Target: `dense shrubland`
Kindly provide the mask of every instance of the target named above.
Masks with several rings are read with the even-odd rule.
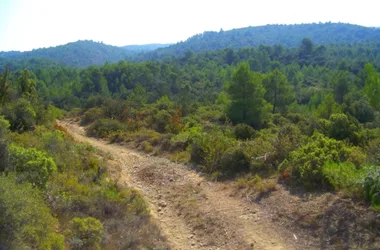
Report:
[[[263,46],[236,50],[227,49],[219,51],[196,54],[188,53],[181,57],[140,63],[123,62],[80,70],[72,69],[40,69],[31,74],[38,83],[36,87],[43,101],[67,110],[79,107],[83,125],[89,125],[86,132],[91,136],[106,138],[113,142],[128,144],[150,154],[166,156],[177,162],[189,162],[213,178],[219,180],[249,174],[257,174],[263,177],[277,176],[288,185],[302,186],[309,190],[344,190],[348,195],[364,197],[364,183],[378,167],[377,151],[380,132],[379,125],[379,97],[375,94],[380,85],[376,45],[346,45],[314,46],[311,40],[303,39],[298,49]],[[348,174],[337,180],[338,169]],[[356,188],[349,188],[352,182],[356,182]]]
[[[156,62],[106,64],[102,67],[92,67],[79,71],[66,69],[68,74],[54,70],[41,70],[35,73],[37,79],[49,79],[58,73],[64,80],[38,89],[45,100],[52,102],[59,107],[70,110],[73,105],[81,108],[82,124],[89,125],[86,132],[91,136],[107,138],[114,142],[127,144],[150,154],[166,156],[177,162],[189,162],[213,178],[220,180],[248,174],[257,174],[263,177],[277,176],[288,185],[302,186],[308,190],[341,190],[352,196],[364,198],[364,183],[378,168],[377,152],[379,136],[379,118],[378,95],[374,94],[380,86],[376,57],[358,54],[362,45],[353,45],[349,54],[346,45],[321,47],[313,45],[309,39],[304,39],[298,49],[278,50],[277,46],[207,52],[199,54],[188,53],[184,57]],[[337,179],[339,171],[347,174]],[[367,46],[367,52],[376,47]],[[49,95],[53,90],[58,96]],[[57,97],[62,93],[70,93]]]
[[[138,192],[133,189],[119,186],[107,176],[107,157],[88,145],[75,143],[66,131],[55,124],[55,119],[61,116],[61,111],[48,104],[43,103],[36,91],[36,77],[30,72],[23,70],[15,81],[11,80],[18,75],[11,75],[7,72],[1,75],[0,82],[1,110],[0,123],[0,244],[3,249],[92,249],[139,248],[156,246],[166,248],[157,228],[150,222],[147,205]]]

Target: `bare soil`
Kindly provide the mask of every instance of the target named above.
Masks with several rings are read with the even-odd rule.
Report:
[[[315,249],[380,249],[375,247],[380,245],[377,235],[376,230],[380,231],[380,227],[377,223],[377,214],[366,209],[355,207],[351,201],[342,199],[335,195],[329,194],[306,199],[291,193],[280,186],[267,197],[256,198],[238,191],[230,182],[221,183],[209,181],[188,166],[174,163],[166,159],[140,153],[132,149],[102,140],[85,136],[85,130],[78,122],[65,120],[58,122],[78,141],[88,143],[102,151],[109,153],[112,160],[108,162],[110,173],[121,185],[126,185],[139,189],[150,205],[151,215],[166,237],[171,249]]]

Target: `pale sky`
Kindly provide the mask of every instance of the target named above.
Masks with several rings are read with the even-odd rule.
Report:
[[[133,44],[162,43],[173,43],[184,40],[193,35],[207,31],[219,31],[221,28],[225,30],[236,28],[269,24],[285,24],[323,22],[340,22],[380,27],[380,17],[379,12],[380,0],[316,0],[312,1],[302,0],[178,0],[35,0],[0,0],[0,51],[19,50],[24,51],[36,48],[55,46],[79,40],[86,40],[102,41],[106,44],[118,46]]]

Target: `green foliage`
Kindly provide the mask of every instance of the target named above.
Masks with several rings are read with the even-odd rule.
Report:
[[[72,249],[100,249],[100,245],[103,233],[104,232],[102,223],[98,220],[92,217],[88,217],[86,218],[73,218],[70,222],[69,230],[66,233],[68,239],[67,240]]]
[[[233,139],[229,138],[220,131],[215,129],[211,131],[206,133],[204,132],[195,136],[192,140],[193,140],[191,147],[191,161],[197,164],[202,165],[203,169],[206,173],[211,174],[222,170],[220,168],[220,163],[221,159],[224,154],[228,149],[233,147],[236,143]]]
[[[153,151],[153,147],[152,146],[148,141],[144,141],[141,145],[142,150],[146,153],[151,153]]]
[[[36,64],[40,67],[36,68],[46,67],[61,66],[63,64],[75,67],[85,67],[91,65],[102,65],[107,62],[117,62],[137,53],[135,52],[128,51],[122,48],[108,45],[102,43],[89,40],[83,40],[62,45],[50,48],[44,48],[22,53],[20,52],[9,55],[13,62],[20,60],[23,67],[19,68],[25,68],[25,64],[30,68]]]
[[[255,137],[256,131],[250,126],[246,124],[237,124],[234,128],[234,134],[237,139],[245,140],[246,139],[250,139]]]
[[[10,129],[10,124],[8,120],[5,119],[5,117],[0,115],[0,136],[3,137],[7,134],[9,127]]]
[[[24,181],[24,180],[29,182],[40,187],[45,187],[47,181],[49,177],[53,172],[57,170],[57,167],[53,159],[46,154],[46,153],[33,148],[28,149],[14,145],[9,145],[9,160],[10,166],[9,170],[17,172],[18,179]]]
[[[290,153],[289,157],[280,164],[280,169],[282,169],[289,173],[294,181],[300,183],[309,189],[316,188],[327,187],[327,181],[322,171],[324,165],[328,162],[338,163],[341,162],[345,162],[349,157],[350,149],[342,142],[328,138],[318,133],[314,133],[314,135],[304,144],[297,149]]]
[[[153,127],[157,132],[162,133],[170,131],[171,117],[172,117],[170,113],[166,110],[159,110],[157,114],[155,115],[153,119],[154,119]]]
[[[238,68],[232,76],[231,82],[228,91],[231,100],[231,104],[228,110],[228,117],[235,123],[245,123],[257,127],[263,126],[268,117],[270,106],[264,99],[265,90],[262,84],[262,75],[250,71],[248,63],[243,63],[238,66]]]
[[[37,118],[36,112],[32,104],[27,100],[23,98],[20,98],[8,104],[3,108],[2,112],[5,117],[10,123],[10,129],[13,131],[20,131],[20,132],[29,130],[33,128],[36,124],[36,116]]]
[[[7,133],[8,135],[8,130],[10,126],[9,122],[6,120],[5,120],[3,116],[0,116],[0,171],[2,171],[8,167],[8,143],[6,139]]]
[[[358,125],[353,122],[347,115],[343,114],[339,113],[341,114],[332,114],[330,117],[330,123],[328,135],[333,138],[337,139],[338,140],[349,139],[353,142],[357,142],[357,134],[356,134],[359,130]]]
[[[103,138],[109,136],[111,133],[119,131],[123,131],[127,130],[127,125],[120,122],[116,120],[110,119],[102,119],[97,121],[88,128],[87,133],[88,135]]]
[[[380,78],[379,74],[376,70],[371,64],[367,63],[365,66],[365,81],[364,92],[367,96],[369,100],[369,102],[373,108],[378,110],[380,107],[380,97],[379,93],[380,89]]]
[[[17,184],[13,175],[6,176],[0,176],[0,245],[6,249],[45,249],[58,250],[64,248],[63,237],[55,232],[57,222],[50,213],[50,209],[46,206],[42,197],[38,190],[33,188],[30,184]]]
[[[10,93],[10,86],[11,84],[9,80],[9,72],[8,67],[3,74],[0,74],[0,105],[2,105],[7,101],[9,93]]]
[[[104,111],[100,108],[90,108],[85,112],[81,121],[81,124],[84,125],[89,124],[98,120],[102,118],[103,112]]]
[[[36,93],[37,95],[36,88],[36,81],[29,76],[30,72],[27,70],[23,70],[19,78],[17,79],[17,83],[19,90],[20,95],[24,98],[28,100],[32,100],[36,98]]]
[[[271,164],[275,167],[279,165],[283,161],[288,158],[290,153],[296,149],[301,143],[302,137],[302,133],[298,127],[292,124],[286,124],[281,126],[278,131],[277,136],[273,141],[274,151],[269,159],[274,162]]]
[[[317,115],[322,118],[327,119],[329,119],[331,115],[336,113],[340,113],[341,109],[339,105],[335,102],[333,95],[333,94],[329,93],[323,100],[322,103],[318,106],[317,111]]]
[[[220,172],[227,176],[233,176],[238,173],[244,172],[248,172],[250,169],[251,164],[250,158],[241,146],[236,146],[225,151],[220,160]]]
[[[276,69],[267,75],[266,76],[263,81],[263,85],[266,89],[265,98],[267,101],[273,105],[272,114],[279,110],[282,114],[287,110],[287,106],[294,100],[294,96],[293,92],[292,87],[288,81],[287,77],[280,70]]]
[[[366,149],[368,157],[368,162],[375,165],[380,165],[380,153],[379,155],[380,149],[380,138],[376,138],[368,142]]]
[[[379,169],[369,172],[369,173],[365,179],[364,184],[364,193],[365,197],[375,209],[380,209],[380,169],[378,168]]]
[[[349,194],[358,196],[361,192],[363,177],[361,171],[358,171],[354,164],[348,162],[342,163],[338,163],[326,162],[322,169],[322,174],[326,177],[328,181],[337,191],[342,190]]]
[[[271,155],[274,151],[274,147],[269,140],[266,140],[270,138],[261,136],[262,137],[257,138],[254,140],[244,142],[240,145],[244,150],[245,154],[250,158],[251,165],[251,169],[254,173],[261,172],[266,174],[273,172],[272,165],[272,160]]]
[[[347,43],[347,44],[358,43],[369,41],[378,41],[380,36],[379,31],[374,29],[355,25],[340,23],[330,23],[288,25],[268,25],[235,29],[227,31],[213,32],[206,32],[194,36],[183,42],[147,54],[145,58],[161,58],[179,55],[184,55],[187,50],[191,49],[194,53],[205,51],[220,50],[227,48],[233,48],[231,49],[258,47],[263,44],[272,46],[280,44],[284,47],[297,47],[304,38],[308,38],[303,41],[301,49],[302,55],[308,55],[314,53],[319,56],[323,55],[324,49],[318,47],[313,50],[313,43],[320,45]],[[282,56],[281,49],[277,49],[272,52],[278,56]],[[225,62],[226,53],[224,49],[223,52],[223,62]],[[238,57],[241,53],[236,53]]]
[[[361,93],[357,91],[353,91],[344,96],[343,106],[343,110],[346,114],[347,113],[356,118],[359,122],[363,123],[370,122],[374,120],[374,111],[369,103],[367,96],[366,96]]]

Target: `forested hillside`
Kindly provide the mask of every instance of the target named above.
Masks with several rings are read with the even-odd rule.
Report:
[[[121,47],[117,47],[91,41],[79,41],[55,47],[38,49],[32,51],[24,52],[13,51],[9,52],[0,52],[0,69],[3,70],[7,67],[12,70],[26,68],[33,69],[51,67],[57,65],[62,65],[74,67],[84,67],[92,65],[101,65],[107,62],[117,62],[121,60],[138,61],[160,60],[169,57],[185,56],[190,53],[213,51],[227,48],[235,50],[242,48],[259,47],[260,45],[267,46],[272,46],[276,45],[275,49],[277,54],[282,52],[285,49],[298,47],[302,38],[308,38],[316,45],[326,45],[339,44],[339,46],[346,45],[346,53],[350,53],[350,47],[354,44],[368,44],[371,46],[375,43],[380,40],[380,29],[370,28],[355,25],[338,23],[326,23],[321,24],[279,25],[270,25],[237,29],[227,31],[213,32],[207,32],[196,35],[183,42],[171,45],[165,44],[132,45]],[[320,53],[324,52],[322,47],[314,53]]]
[[[188,50],[196,52],[215,50],[226,48],[236,49],[255,46],[256,47],[262,44],[271,46],[276,45],[281,45],[285,47],[297,47],[301,39],[306,38],[311,39],[315,44],[320,45],[343,43],[360,43],[378,41],[380,40],[380,30],[373,28],[369,28],[355,25],[340,23],[320,23],[318,24],[275,25],[251,27],[215,32],[205,32],[191,37],[185,41],[178,43],[167,48],[160,49],[150,55],[154,57],[161,58],[167,56],[178,55],[182,55]]]
[[[14,61],[22,63],[31,59],[37,60],[46,59],[55,61],[57,63],[75,67],[85,67],[91,65],[101,65],[108,61],[109,62],[116,62],[130,58],[136,55],[138,53],[131,50],[127,50],[119,47],[107,45],[103,43],[100,43],[86,40],[88,41],[79,41],[55,47],[45,48],[24,52],[0,52],[0,59],[4,60],[0,64],[14,63]],[[31,63],[27,65],[32,65],[35,63]]]

